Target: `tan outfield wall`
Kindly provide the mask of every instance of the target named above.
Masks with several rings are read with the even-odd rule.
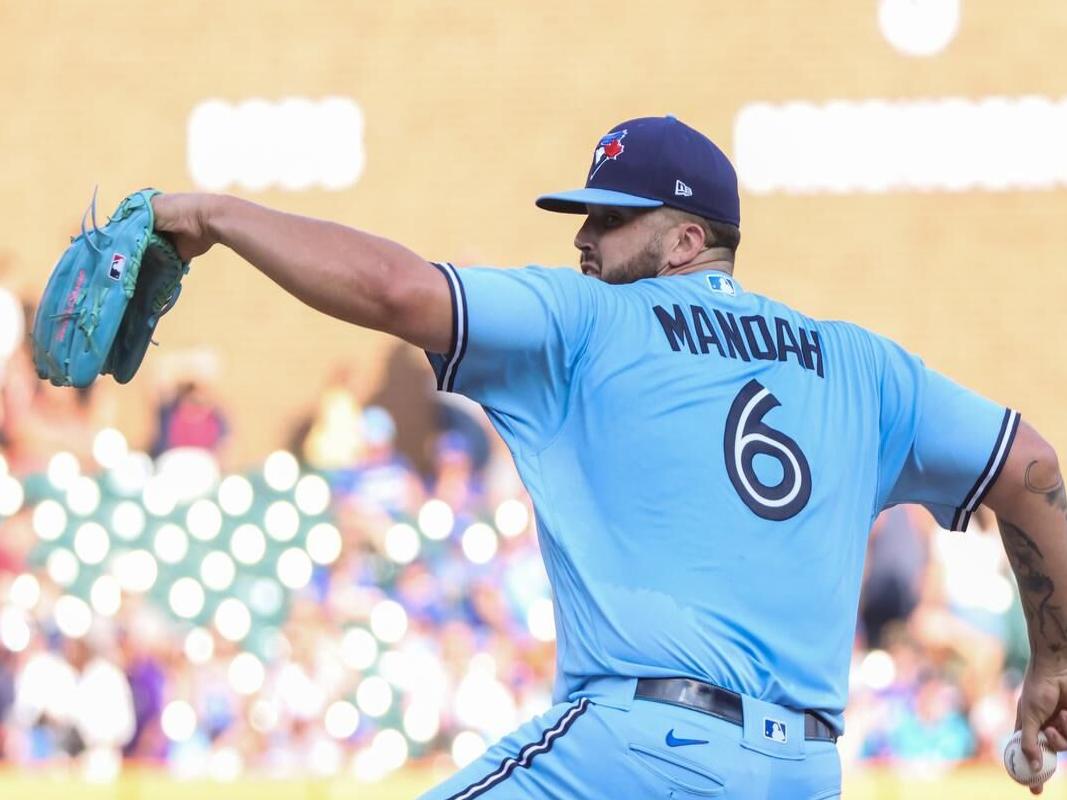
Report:
[[[580,185],[595,139],[615,122],[637,115],[672,113],[707,132],[732,153],[734,119],[745,103],[768,102],[1042,95],[1067,96],[1067,6],[1058,0],[1037,0],[1017,5],[963,0],[959,33],[941,54],[912,58],[893,48],[879,30],[875,0],[827,0],[823,2],[677,0],[671,3],[567,2],[184,2],[145,4],[0,0],[0,256],[2,282],[35,297],[96,183],[107,210],[126,192],[149,184],[175,191],[193,187],[186,159],[188,115],[205,100],[350,97],[364,113],[366,165],[358,182],[341,190],[235,190],[245,197],[300,213],[333,218],[398,239],[429,258],[500,264],[573,264],[575,219],[536,211],[531,201],[539,192]],[[896,338],[950,375],[1024,412],[1062,448],[1067,447],[1067,416],[1062,411],[1067,369],[1061,350],[1067,280],[1067,189],[1034,191],[913,192],[742,196],[743,241],[737,275],[747,288],[789,301],[815,316],[853,319]],[[219,387],[236,420],[238,460],[280,444],[283,427],[311,402],[330,368],[341,362],[357,363],[368,384],[377,380],[390,342],[308,311],[226,252],[213,252],[193,265],[182,302],[158,330],[166,352],[214,347],[224,365]],[[129,434],[144,436],[151,374],[114,392]]]

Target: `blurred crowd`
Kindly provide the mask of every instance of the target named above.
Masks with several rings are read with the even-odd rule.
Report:
[[[0,399],[0,760],[26,767],[64,764],[97,780],[109,780],[127,759],[161,765],[179,776],[228,779],[250,770],[273,776],[352,774],[371,781],[410,762],[463,765],[490,742],[549,705],[554,653],[553,607],[537,546],[532,510],[506,451],[477,408],[454,398],[436,398],[438,417],[419,454],[399,451],[395,416],[346,370],[338,370],[287,447],[235,472],[225,454],[233,421],[206,379],[187,376],[159,389],[155,430],[149,442],[132,443],[107,424],[108,412],[95,390],[57,389],[37,381],[24,339],[3,356]],[[1015,698],[1027,654],[1025,629],[1013,580],[992,518],[982,509],[966,534],[943,532],[921,508],[899,507],[882,514],[873,527],[856,636],[846,734],[839,743],[845,762],[886,761],[908,769],[942,770],[973,759],[995,759],[1013,724]],[[155,489],[184,473],[196,487],[162,504]],[[291,531],[272,510],[282,504],[294,518]],[[321,505],[314,499],[317,486],[328,487]]]

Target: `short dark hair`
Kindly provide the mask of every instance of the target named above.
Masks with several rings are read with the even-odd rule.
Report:
[[[698,224],[704,232],[706,246],[724,248],[731,252],[735,254],[740,242],[741,234],[738,227],[729,223],[704,218],[686,211],[679,209],[668,207],[672,214],[677,218]]]

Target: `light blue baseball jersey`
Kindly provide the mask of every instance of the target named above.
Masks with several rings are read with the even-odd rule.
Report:
[[[604,676],[692,677],[789,708],[819,710],[840,728],[868,530],[879,510],[897,503],[922,503],[944,527],[962,530],[1005,462],[1019,417],[932,371],[895,343],[850,323],[812,320],[779,302],[745,291],[732,276],[711,271],[611,286],[567,269],[457,269],[442,264],[455,304],[451,352],[430,355],[441,388],[479,401],[508,446],[535,506],[540,545],[555,597],[557,642],[556,701],[572,698]]]

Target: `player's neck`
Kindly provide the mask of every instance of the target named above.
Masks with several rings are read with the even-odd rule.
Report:
[[[658,276],[667,276],[688,274],[705,271],[718,271],[732,276],[734,269],[733,252],[725,248],[710,248],[703,251],[688,263],[674,267],[667,265],[659,271]]]

